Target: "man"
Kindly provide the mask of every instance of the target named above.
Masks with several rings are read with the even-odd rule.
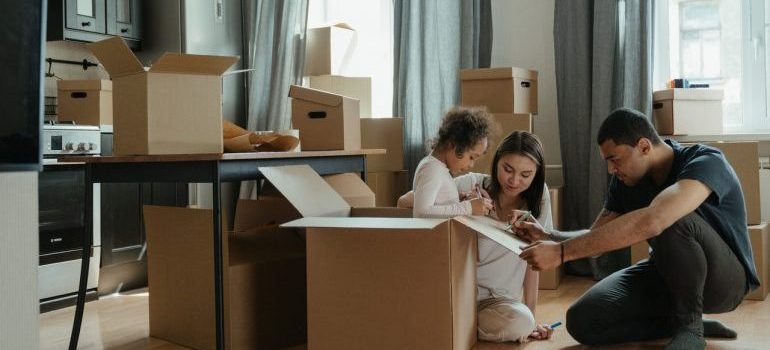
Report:
[[[611,176],[609,188],[604,208],[590,229],[572,232],[545,231],[535,222],[518,223],[515,232],[533,243],[523,250],[520,256],[537,270],[546,270],[572,260],[596,255],[647,240],[652,248],[651,258],[615,273],[596,284],[571,306],[566,317],[568,331],[578,342],[589,345],[599,345],[673,337],[665,349],[704,349],[705,337],[735,338],[738,334],[716,321],[702,319],[703,313],[722,313],[735,310],[749,290],[759,285],[748,237],[744,199],[736,174],[719,150],[702,145],[683,147],[673,140],[662,141],[646,117],[635,110],[619,109],[612,112],[600,127],[597,140]]]

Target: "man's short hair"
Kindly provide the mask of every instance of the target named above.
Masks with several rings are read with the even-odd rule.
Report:
[[[655,145],[660,144],[662,141],[658,135],[654,127],[646,116],[640,112],[629,108],[620,108],[611,112],[609,116],[605,119],[598,130],[597,143],[601,146],[606,140],[611,140],[618,145],[622,144],[632,146],[636,146],[640,138],[647,138]]]

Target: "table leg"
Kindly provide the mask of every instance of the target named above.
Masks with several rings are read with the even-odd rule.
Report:
[[[85,229],[82,250],[82,256],[80,278],[75,311],[75,315],[70,339],[69,348],[71,350],[77,349],[84,309],[87,285],[88,279],[93,230],[93,192],[92,169],[90,164],[85,164],[85,186],[84,190],[85,192],[84,225]]]
[[[223,256],[221,212],[221,187],[219,169],[218,165],[214,167],[215,174],[212,183],[213,204],[212,208],[213,213],[214,251],[214,261],[215,303],[216,341],[217,349],[221,350],[225,350],[224,327],[223,283]]]

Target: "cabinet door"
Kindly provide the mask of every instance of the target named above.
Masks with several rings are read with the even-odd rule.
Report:
[[[66,28],[99,33],[106,33],[106,23],[105,0],[66,0]]]
[[[107,34],[116,35],[129,38],[141,39],[141,0],[107,0]]]

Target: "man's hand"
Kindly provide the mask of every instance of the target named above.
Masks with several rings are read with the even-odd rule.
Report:
[[[550,270],[562,264],[561,255],[562,248],[560,243],[548,241],[538,241],[522,248],[522,252],[519,256],[529,264],[536,271]]]
[[[515,210],[511,218],[511,223],[513,223],[511,229],[514,234],[520,238],[530,243],[543,240],[550,240],[551,238],[549,233],[547,233],[537,220],[531,216],[527,220],[517,223],[518,218],[526,212],[517,210]]]

